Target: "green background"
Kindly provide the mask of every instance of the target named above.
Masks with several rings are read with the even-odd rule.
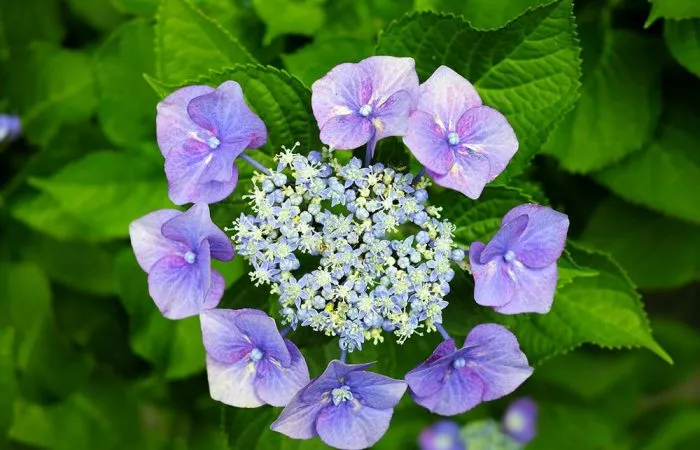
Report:
[[[267,430],[279,410],[268,407],[250,410],[225,407],[209,399],[198,318],[174,321],[162,318],[147,294],[146,277],[135,261],[128,242],[128,223],[155,209],[170,207],[162,158],[155,142],[155,103],[179,86],[236,80],[269,129],[269,140],[258,156],[266,164],[281,146],[301,142],[303,149],[319,147],[318,130],[310,108],[310,85],[335,65],[377,54],[414,57],[421,82],[443,63],[472,81],[486,104],[504,112],[519,137],[520,149],[507,169],[476,202],[436,187],[430,197],[457,226],[456,238],[462,245],[489,239],[510,207],[526,202],[544,203],[567,213],[571,220],[569,244],[559,264],[559,283],[553,309],[548,315],[502,316],[473,303],[471,278],[458,272],[450,294],[445,327],[460,338],[478,323],[498,321],[514,331],[536,372],[515,394],[453,418],[462,425],[482,418],[497,418],[516,395],[531,395],[541,407],[539,434],[528,449],[697,449],[700,438],[700,94],[700,3],[692,0],[612,0],[602,1],[494,0],[4,0],[0,3],[0,112],[20,114],[24,127],[21,140],[0,144],[0,449],[324,449],[320,440],[293,441]],[[399,378],[428,355],[439,339],[431,334],[397,346],[392,340],[350,356],[351,362],[377,360],[376,371]],[[405,397],[396,409],[391,427],[376,449],[414,448],[419,430],[439,419]],[[272,309],[276,300],[248,282],[244,260],[218,266],[229,284],[221,306]],[[316,377],[337,354],[337,342],[301,330],[293,334]],[[245,209],[241,197],[250,185],[250,169],[241,165],[241,182],[232,197],[212,207],[213,219],[224,228]],[[417,169],[399,139],[381,141],[376,158],[395,167]]]

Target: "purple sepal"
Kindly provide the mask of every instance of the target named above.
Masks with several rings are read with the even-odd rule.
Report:
[[[523,397],[515,400],[509,405],[503,418],[502,428],[504,432],[523,445],[529,443],[536,435],[536,428],[538,413],[538,406],[531,398]]]
[[[352,450],[366,448],[375,444],[388,429],[394,408],[406,390],[406,383],[364,370],[372,364],[361,364],[351,365],[334,359],[329,365],[322,375],[314,380],[295,395],[270,428],[295,439],[308,439],[318,436],[327,444],[335,448]]]
[[[148,275],[149,293],[164,316],[171,319],[179,319],[199,314],[201,311],[215,307],[222,297],[225,283],[223,277],[211,267],[211,258],[226,261],[233,258],[234,252],[230,240],[211,222],[208,205],[204,204],[195,204],[185,213],[175,210],[161,210],[155,211],[131,223],[129,229],[132,246],[138,263]]]
[[[551,309],[557,282],[557,261],[564,249],[569,222],[567,216],[544,206],[529,204],[525,204],[514,208],[504,216],[501,228],[487,245],[476,241],[469,248],[470,267],[475,281],[474,299],[479,305],[492,307],[502,314],[515,314],[528,312],[545,313]]]
[[[471,409],[481,402],[497,399],[512,392],[529,377],[533,370],[528,364],[527,359],[520,349],[516,337],[503,326],[495,324],[483,324],[475,327],[469,334],[462,348],[457,349],[453,340],[447,340],[440,344],[427,360],[408,372],[405,379],[409,386],[410,393],[415,402],[437,414],[448,416],[459,414]]]
[[[232,406],[250,408],[264,405],[285,406],[299,390],[309,382],[309,373],[304,358],[294,344],[280,335],[274,320],[261,311],[249,309],[236,310],[214,309],[201,313],[202,336],[207,355],[207,372],[211,398]]]

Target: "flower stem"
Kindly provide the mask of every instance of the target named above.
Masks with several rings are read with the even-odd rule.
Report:
[[[377,142],[375,133],[373,133],[373,134],[369,141],[367,145],[367,150],[366,150],[364,166],[368,168],[371,163]]]
[[[280,335],[283,337],[285,337],[292,329],[291,325],[289,325],[285,327],[280,331]]]
[[[425,167],[421,167],[421,169],[415,177],[413,178],[412,185],[413,186],[417,185],[420,180],[422,177],[426,172],[426,171]]]
[[[441,323],[435,323],[435,325],[437,329],[442,336],[444,340],[450,340],[451,338],[447,331],[444,328]]]
[[[347,352],[347,350],[343,349],[342,351],[341,349],[340,360],[341,361],[344,363],[346,362]]]
[[[252,158],[244,153],[240,153],[239,158],[240,158],[247,162],[257,169],[263,173],[267,175],[270,175],[270,171],[264,166]]]

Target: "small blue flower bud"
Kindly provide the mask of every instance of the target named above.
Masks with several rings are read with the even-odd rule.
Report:
[[[359,220],[365,220],[369,218],[369,212],[364,208],[361,207],[356,210],[355,215]]]
[[[320,152],[316,151],[310,151],[308,155],[307,154],[307,158],[310,162],[315,163],[321,162],[322,158],[322,154]]]
[[[420,244],[426,245],[430,241],[430,237],[428,232],[422,230],[416,234],[416,242]]]
[[[408,258],[404,256],[405,257],[400,257],[397,262],[400,268],[405,269],[409,266],[410,262]]]
[[[428,198],[428,194],[426,190],[424,189],[418,189],[414,194],[414,198],[420,203],[421,203],[425,202]]]
[[[454,249],[451,253],[451,259],[456,262],[460,262],[465,259],[465,254],[464,250],[457,248],[458,249]]]
[[[280,187],[284,186],[287,182],[287,177],[285,174],[281,173],[274,173],[272,176],[272,182],[276,185],[274,186]]]
[[[273,191],[275,187],[273,183],[270,179],[265,179],[261,184],[261,190],[264,192],[269,193]]]

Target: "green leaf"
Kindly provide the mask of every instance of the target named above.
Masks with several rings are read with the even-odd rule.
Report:
[[[51,177],[43,178],[30,178],[30,184],[49,195],[59,204],[61,208],[96,232],[100,238],[106,239],[124,237],[128,235],[128,226],[131,221],[153,210],[171,206],[167,199],[166,184],[161,164],[142,154],[132,154],[109,152],[105,151],[93,153],[66,166]],[[48,223],[44,227],[50,227],[54,224]]]
[[[442,12],[450,12],[456,15],[460,15],[475,28],[480,29],[495,29],[503,27],[507,23],[521,15],[528,10],[551,3],[555,0],[464,0],[459,2],[455,2],[447,0],[416,0],[416,10],[429,10],[437,13]]]
[[[155,44],[157,64],[156,69],[158,78],[168,84],[181,84],[186,80],[199,77],[211,70],[219,70],[232,64],[254,62],[253,58],[239,42],[215,20],[205,15],[188,0],[163,0],[158,11]]]
[[[160,0],[110,0],[114,7],[118,10],[124,13],[151,17],[156,13],[158,6]]]
[[[584,66],[581,95],[574,108],[552,132],[544,148],[546,152],[555,155],[566,169],[573,172],[585,173],[602,168],[618,161],[628,154],[641,149],[651,136],[656,125],[660,111],[659,71],[661,66],[658,56],[659,52],[655,41],[628,31],[620,30],[591,30],[581,27]]]
[[[331,39],[317,40],[301,48],[294,53],[280,55],[290,73],[297,76],[308,86],[326,74],[336,65],[347,62],[356,62],[371,55],[375,46],[360,39],[345,37]]]
[[[661,450],[681,448],[693,448],[697,443],[700,436],[700,428],[697,426],[700,421],[700,408],[694,407],[685,409],[675,412],[661,424],[654,436],[650,441],[645,443],[644,450]]]
[[[21,250],[24,257],[38,265],[46,274],[49,278],[69,287],[86,292],[101,295],[110,295],[118,292],[114,275],[114,256],[111,249],[93,244],[88,244],[83,242],[59,241],[43,235],[31,235]]]
[[[15,333],[14,328],[8,327],[0,327],[0,443],[2,442],[2,438],[6,435],[13,421],[13,405],[15,401],[17,387],[17,383],[14,371],[15,369],[14,353]]]
[[[40,144],[47,142],[58,130],[61,125],[81,122],[93,115],[96,105],[92,61],[86,53],[58,48],[51,44],[37,42],[31,45],[24,58],[10,75],[8,82],[8,92],[11,96],[13,106],[21,111],[23,134],[31,140]]]
[[[130,340],[133,351],[151,363],[169,379],[183,378],[201,372],[205,365],[205,354],[201,338],[200,326],[198,317],[175,321],[164,318],[148,294],[147,276],[138,265],[131,249],[121,253],[117,259],[117,276],[121,299],[130,317]]]
[[[684,67],[696,76],[700,77],[700,19],[678,21],[674,20],[666,20],[664,23],[664,36],[666,44],[674,58]]]
[[[35,328],[51,318],[51,295],[49,282],[39,267],[34,264],[28,263],[14,264],[0,263],[0,296],[3,300],[0,304],[0,328],[13,327],[16,331],[15,339],[20,342],[26,336],[35,332]]]
[[[144,20],[137,19],[122,26],[104,43],[95,56],[96,77],[98,88],[98,117],[104,132],[113,143],[122,146],[132,146],[141,141],[153,140],[155,136],[155,121],[157,97],[143,78],[143,73],[153,73],[155,69],[155,56],[152,44],[154,37],[153,27]]]
[[[94,28],[103,31],[110,31],[123,22],[125,18],[112,4],[109,0],[67,0],[68,5],[73,13]]]
[[[697,132],[697,124],[700,119],[700,113],[683,104],[681,99],[674,102],[672,98],[665,102],[668,106],[659,127],[650,143],[644,149],[629,156],[620,162],[595,174],[595,179],[627,201],[682,219],[700,224],[700,208],[698,207],[697,194],[700,190],[700,154],[697,150],[700,146],[700,136]]]
[[[465,275],[459,273],[447,299],[450,303],[445,314],[445,325],[450,331],[460,335],[466,335],[470,327],[479,323],[496,322],[508,327],[518,336],[521,346],[532,363],[537,364],[550,356],[566,352],[584,343],[591,343],[608,348],[631,347],[646,347],[670,362],[670,358],[651,336],[651,330],[639,296],[634,286],[617,264],[605,254],[569,242],[567,253],[559,260],[560,278],[552,309],[548,314],[522,314],[509,316],[498,314],[473,302],[471,279],[467,280]],[[529,198],[522,192],[500,188],[488,188],[485,199],[474,204],[466,199],[456,203],[453,199],[451,208],[442,211],[456,225],[455,240],[466,247],[476,240],[487,242],[499,227],[501,219],[513,206],[523,203]]]
[[[286,34],[292,34],[312,36],[322,27],[325,21],[325,13],[323,7],[325,0],[297,0],[292,2],[285,0],[253,0],[252,4],[256,12],[266,25],[267,29],[263,41],[263,45],[269,45],[274,38]]]
[[[10,48],[10,56],[14,58],[22,55],[29,43],[36,41],[58,43],[64,38],[65,31],[61,18],[61,3],[57,0],[5,0],[0,3],[0,21]]]
[[[541,450],[560,449],[565,441],[567,449],[574,450],[607,449],[621,449],[626,447],[620,445],[619,439],[616,435],[617,431],[615,425],[611,424],[609,419],[601,416],[598,410],[585,408],[560,401],[556,403],[549,401],[537,401],[540,410],[537,427],[537,437],[527,446],[528,450]]]
[[[612,197],[603,203],[593,214],[581,239],[599,248],[604,248],[622,265],[636,284],[643,289],[657,289],[678,287],[694,280],[700,280],[700,226],[669,218],[628,204]]]
[[[380,37],[377,54],[414,57],[419,77],[424,80],[441,64],[451,67],[473,83],[485,104],[497,109],[506,116],[517,134],[520,144],[518,151],[506,170],[506,174],[513,175],[522,172],[531,158],[540,148],[554,124],[571,108],[578,95],[580,66],[579,52],[570,1],[565,0],[527,13],[500,30],[479,32],[462,19],[453,16],[428,13],[411,14],[392,24]]]
[[[673,19],[677,20],[695,18],[700,18],[700,3],[695,1],[679,0],[648,0],[653,4],[648,18],[645,24],[645,28],[651,26],[658,18]]]

